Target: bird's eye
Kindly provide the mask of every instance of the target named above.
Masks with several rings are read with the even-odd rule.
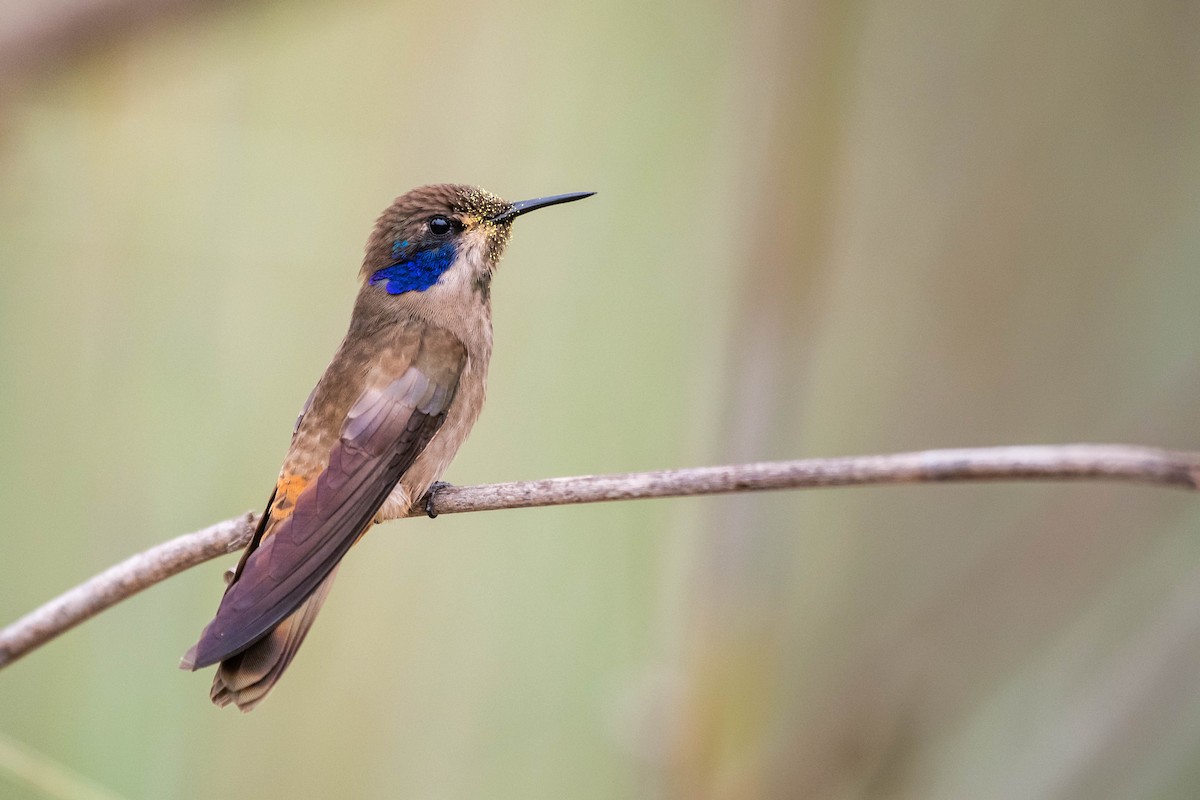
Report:
[[[428,222],[428,226],[431,233],[436,236],[444,236],[450,233],[453,228],[451,221],[445,217],[439,215],[431,218]]]

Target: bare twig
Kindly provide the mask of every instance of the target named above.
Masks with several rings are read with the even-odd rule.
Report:
[[[36,609],[0,631],[0,668],[111,606],[151,586],[191,567],[241,548],[249,541],[257,521],[257,515],[247,514],[240,517],[220,522],[199,531],[182,535],[124,560]]]
[[[984,480],[1110,480],[1194,489],[1200,487],[1200,453],[1165,450],[1138,446],[1077,444],[1056,446],[1023,446],[935,450],[909,453],[763,463],[610,475],[556,478],[536,481],[443,488],[428,502],[436,514],[774,489]],[[247,514],[177,538],[133,556],[49,602],[0,631],[0,668],[10,663],[81,622],[144,589],[190,567],[243,547],[250,539],[258,517]],[[424,515],[424,498],[407,515]]]

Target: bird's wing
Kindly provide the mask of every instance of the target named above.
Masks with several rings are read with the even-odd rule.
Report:
[[[456,340],[453,358],[424,359],[425,348],[397,378],[386,384],[365,389],[350,409],[323,471],[312,481],[285,472],[281,477],[270,508],[223,598],[217,614],[184,660],[184,665],[194,670],[226,659],[246,649],[299,607],[333,569],[369,524],[396,484],[440,427],[453,397],[465,358]]]

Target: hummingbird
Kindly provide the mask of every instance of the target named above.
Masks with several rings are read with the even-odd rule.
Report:
[[[493,340],[490,299],[491,282],[517,217],[535,210],[588,197],[592,192],[569,193],[510,203],[481,188],[440,183],[414,189],[397,198],[378,219],[366,246],[349,330],[299,414],[277,483],[253,536],[229,580],[216,615],[181,661],[181,669],[194,670],[218,664],[209,697],[219,707],[232,703],[246,713],[262,701],[295,656],[329,592],[341,559],[374,523],[405,515],[436,483],[471,430],[482,409]]]

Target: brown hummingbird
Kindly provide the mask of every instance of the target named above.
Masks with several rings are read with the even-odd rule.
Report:
[[[210,695],[218,707],[233,703],[244,712],[253,709],[271,690],[296,653],[328,593],[341,559],[373,523],[404,515],[438,480],[471,430],[482,409],[492,345],[490,290],[492,278],[518,216],[543,207],[589,197],[591,192],[565,194],[512,203],[474,186],[444,184],[419,187],[397,198],[380,217],[368,241],[348,333],[302,409],[274,491],[251,540],[234,571],[215,616],[180,663],[188,671],[219,663]]]

